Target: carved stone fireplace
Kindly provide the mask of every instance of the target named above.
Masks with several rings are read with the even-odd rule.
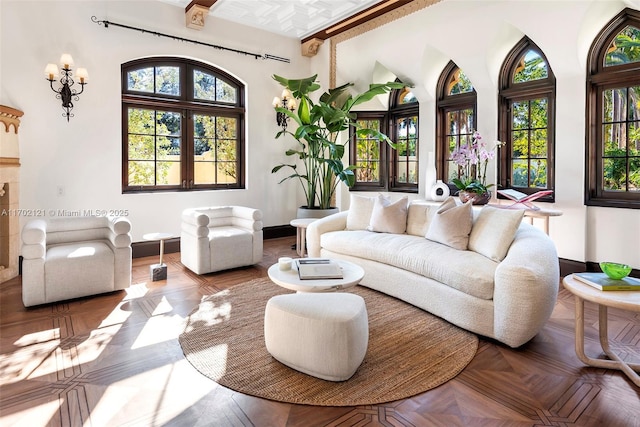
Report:
[[[20,162],[18,138],[18,130],[23,112],[9,107],[0,105],[0,121],[4,126],[0,125],[0,283],[17,276],[20,245],[20,235],[19,186],[19,176]]]

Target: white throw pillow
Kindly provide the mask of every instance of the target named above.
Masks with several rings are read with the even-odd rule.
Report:
[[[374,197],[368,197],[351,194],[350,197],[350,203],[349,210],[347,214],[346,225],[346,230],[366,230],[369,225],[372,212],[376,198]]]
[[[473,226],[469,239],[469,249],[495,261],[499,262],[504,259],[513,241],[524,214],[524,210],[518,209],[510,209],[498,208],[490,206],[484,206],[480,212]]]
[[[408,197],[404,197],[392,203],[390,200],[382,195],[379,195],[376,199],[374,205],[369,226],[367,230],[376,232],[380,232],[396,234],[402,234],[406,232],[407,218]]]
[[[457,204],[454,198],[450,196],[442,203],[431,220],[425,237],[430,240],[446,245],[459,250],[466,250],[468,246],[469,238],[473,223],[473,214],[471,202],[460,205]]]

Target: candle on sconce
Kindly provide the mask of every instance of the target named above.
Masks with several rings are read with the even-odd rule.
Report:
[[[58,75],[58,69],[56,65],[52,63],[48,63],[45,69],[45,76],[47,76],[48,80],[53,81],[54,77]]]
[[[272,105],[275,107],[279,107],[281,104],[280,98],[276,97],[275,96],[272,102]]]
[[[291,93],[288,89],[284,89],[281,96],[283,100],[287,100],[291,98],[292,94]]]
[[[76,74],[76,75],[79,79],[81,84],[83,84],[87,82],[88,80],[88,72],[86,68],[78,68]]]
[[[74,64],[72,56],[69,54],[63,54],[60,59],[60,62],[64,69],[70,69]]]

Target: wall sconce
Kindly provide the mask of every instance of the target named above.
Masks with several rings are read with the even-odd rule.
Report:
[[[294,111],[296,107],[296,102],[289,90],[285,89],[282,93],[282,99],[275,97],[273,100],[272,105],[276,108],[280,107],[292,111]],[[283,131],[286,131],[287,126],[289,117],[284,112],[277,111],[276,116],[277,125],[281,127]]]
[[[62,107],[64,111],[63,116],[66,116],[67,120],[74,115],[71,112],[74,106],[72,100],[79,101],[79,95],[84,91],[84,86],[88,82],[88,71],[84,68],[78,68],[76,74],[76,78],[78,78],[81,86],[81,91],[76,93],[76,90],[71,88],[75,82],[72,77],[72,67],[74,64],[71,55],[67,54],[63,54],[60,59],[61,66],[60,77],[61,86],[57,90],[53,87],[54,77],[58,75],[58,69],[56,65],[51,63],[47,64],[45,70],[45,74],[50,84],[51,88],[56,94],[56,98],[62,100]]]

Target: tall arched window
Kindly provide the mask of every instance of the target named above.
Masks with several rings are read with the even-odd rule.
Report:
[[[499,150],[499,188],[513,188],[528,195],[541,190],[554,190],[555,116],[555,77],[543,52],[528,38],[524,37],[510,52],[504,62],[499,77],[499,139],[507,144]],[[554,194],[538,199],[538,201],[554,201]]]
[[[419,141],[418,121],[419,111],[419,105],[417,99],[409,87],[403,89],[394,89],[390,94],[389,120],[391,132],[389,136],[395,144],[397,148],[390,153],[390,166],[391,170],[390,183],[390,190],[417,192],[419,172],[418,163]]]
[[[586,137],[587,141],[586,188],[585,203],[589,205],[640,209],[640,12],[630,9],[625,9],[606,25],[593,42],[588,56]]]
[[[122,65],[122,131],[123,139],[122,162],[122,192],[175,191],[185,191],[199,189],[217,189],[244,188],[244,86],[232,76],[206,64],[182,58],[156,57],[132,61]]]
[[[437,178],[449,183],[454,178],[460,178],[459,170],[450,159],[451,153],[462,145],[471,143],[473,132],[477,125],[476,119],[477,94],[470,81],[464,73],[452,60],[442,72],[437,86],[437,129],[436,160]],[[452,190],[456,187],[451,185]]]
[[[395,89],[390,92],[390,106],[388,111],[357,112],[356,122],[358,127],[365,127],[378,130],[388,135],[397,148],[395,149],[385,142],[381,142],[367,137],[358,137],[351,127],[350,132],[350,164],[356,166],[355,174],[356,182],[352,189],[358,191],[381,191],[417,192],[419,171],[418,164],[418,152],[419,146],[418,123],[419,103],[410,88],[406,87],[402,89]]]

